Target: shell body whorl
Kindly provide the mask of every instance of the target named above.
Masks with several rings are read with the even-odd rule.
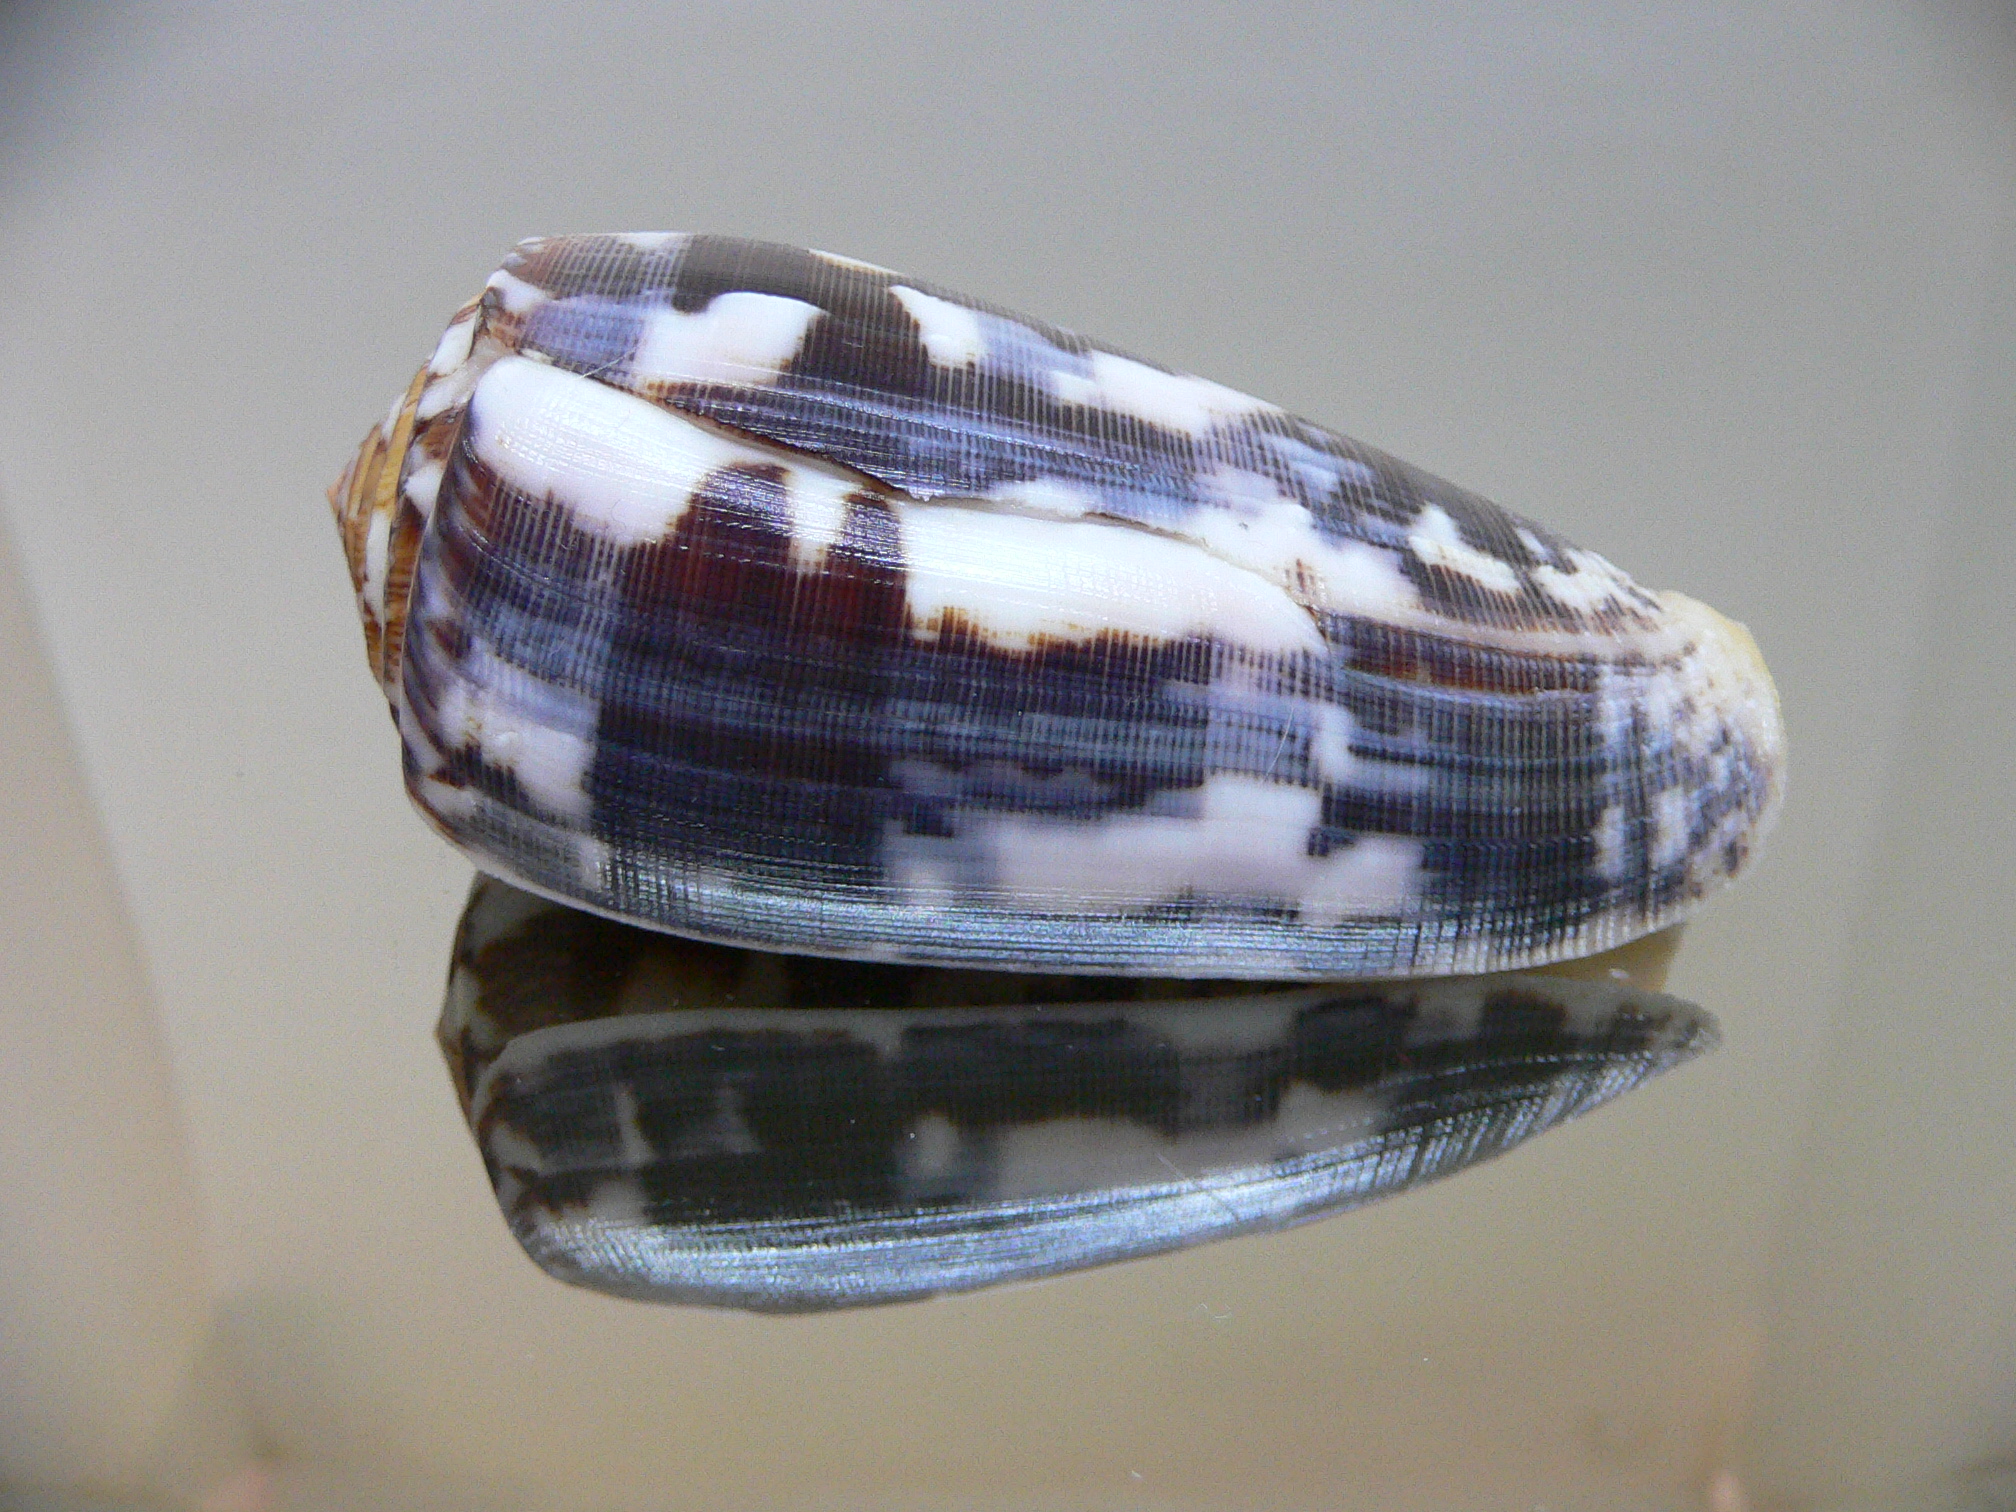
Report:
[[[1747,633],[1690,599],[1643,590],[1605,561],[1467,492],[1251,398],[899,275],[826,254],[714,236],[573,236],[525,242],[449,327],[434,355],[332,492],[373,659],[403,737],[409,791],[432,823],[489,871],[594,910],[681,933],[774,949],[883,959],[1153,975],[1313,977],[1496,971],[1605,949],[1673,921],[1740,867],[1777,806],[1783,752],[1774,692]]]

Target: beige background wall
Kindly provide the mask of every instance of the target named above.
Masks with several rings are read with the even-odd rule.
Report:
[[[1929,5],[1588,7],[438,6],[424,11],[167,4],[18,10],[0,22],[0,499],[20,572],[0,572],[0,876],[0,1480],[261,1507],[773,1507],[1968,1508],[2016,1449],[2010,939],[2016,932],[2007,586],[2016,570],[2010,309],[2016,298],[2016,36],[2004,16]],[[522,234],[604,228],[711,228],[835,248],[989,296],[1279,401],[1461,480],[1751,624],[1782,684],[1795,761],[1789,814],[1754,877],[1699,924],[1673,984],[1723,1015],[1719,1055],[1483,1171],[1346,1220],[1046,1285],[862,1316],[779,1322],[645,1309],[563,1290],[536,1274],[505,1238],[428,1038],[466,871],[407,811],[321,492],[459,303]]]

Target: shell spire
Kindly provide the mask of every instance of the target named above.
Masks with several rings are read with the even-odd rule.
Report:
[[[718,236],[567,236],[523,242],[469,306],[332,493],[376,671],[403,736],[409,789],[425,816],[488,870],[582,907],[679,933],[772,949],[895,960],[1131,974],[1249,977],[1440,974],[1506,969],[1603,950],[1674,921],[1741,868],[1779,804],[1784,750],[1774,689],[1747,631],[1680,594],[1647,592],[1601,557],[1453,485],[1261,401],[888,270],[823,253]]]

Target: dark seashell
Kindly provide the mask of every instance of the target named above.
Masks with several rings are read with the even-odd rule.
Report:
[[[1324,1217],[1465,1168],[1606,1101],[1715,1044],[1714,1022],[1695,1007],[1611,976],[1585,982],[1545,975],[1292,986],[981,973],[767,954],[685,940],[588,915],[479,877],[462,922],[440,1037],[508,1225],[532,1258],[558,1279],[633,1298],[792,1312],[891,1302],[1063,1272]]]
[[[1674,921],[1742,866],[1779,800],[1783,747],[1772,684],[1746,632],[1688,598],[1643,590],[1604,560],[1455,486],[1256,400],[927,284],[831,255],[716,236],[572,236],[524,242],[463,312],[333,493],[375,668],[401,731],[409,790],[426,817],[480,865],[544,894],[657,928],[762,948],[881,960],[1142,975],[1258,978],[1434,975],[1519,967],[1603,950]]]

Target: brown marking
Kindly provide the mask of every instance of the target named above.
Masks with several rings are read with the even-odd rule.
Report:
[[[1344,640],[1349,649],[1349,665],[1357,671],[1402,682],[1415,682],[1444,688],[1509,695],[1527,695],[1556,691],[1593,692],[1604,661],[1593,655],[1568,655],[1540,651],[1526,652],[1483,646],[1452,636],[1408,629],[1368,619],[1350,621]]]
[[[364,629],[368,662],[390,695],[384,665],[389,626],[381,624],[364,597],[367,543],[374,517],[396,505],[401,468],[411,436],[415,409],[430,376],[424,366],[415,376],[402,400],[392,435],[387,438],[382,422],[371,429],[356,455],[327,495],[336,519]],[[387,607],[403,626],[404,603],[392,600],[388,584]]]

